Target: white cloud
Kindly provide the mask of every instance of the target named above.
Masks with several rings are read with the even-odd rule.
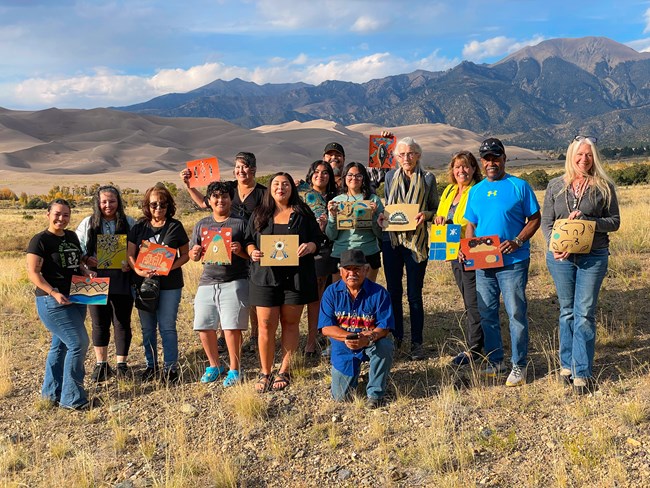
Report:
[[[301,52],[295,59],[291,61],[291,64],[296,65],[303,65],[307,63],[309,58],[306,54],[302,53]]]
[[[644,14],[644,17],[646,24],[644,29],[643,32],[644,33],[650,32],[650,8],[648,8]]]
[[[650,52],[650,38],[643,38],[645,39],[640,39],[626,43],[626,45],[639,52]]]
[[[503,36],[498,36],[481,42],[477,41],[473,41],[463,46],[463,58],[473,61],[479,61],[488,58],[500,57],[514,52],[524,47],[537,44],[546,39],[542,36],[537,35],[531,39],[523,41],[517,41],[514,39]]]
[[[361,15],[363,16],[358,17],[354,23],[351,27],[351,31],[362,33],[374,32],[382,30],[387,25],[387,21],[380,21],[379,19],[370,17],[365,15]]]

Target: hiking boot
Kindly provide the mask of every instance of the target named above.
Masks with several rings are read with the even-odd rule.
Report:
[[[577,377],[573,379],[573,391],[578,395],[585,395],[593,393],[597,390],[597,386],[595,382],[592,377],[586,378]]]
[[[103,382],[107,381],[113,373],[110,367],[107,362],[98,362],[95,366],[93,371],[91,375],[91,380],[96,383]]]
[[[116,377],[120,380],[124,380],[130,378],[129,369],[126,362],[118,362],[116,368]]]
[[[517,365],[513,365],[512,369],[506,381],[506,386],[510,387],[523,386],[526,382],[526,377],[527,367],[521,367]]]
[[[386,402],[384,398],[380,398],[368,397],[366,401],[366,407],[369,409],[375,409],[380,408],[386,405]]]
[[[454,366],[458,366],[458,367],[470,364],[473,360],[473,356],[468,352],[463,351],[456,356],[451,360],[450,364]]]
[[[417,361],[425,359],[426,357],[424,350],[423,345],[419,343],[412,343],[411,346],[410,356],[412,360]]]
[[[179,384],[181,380],[180,377],[178,369],[170,369],[165,371],[163,377],[166,384],[171,385]]]
[[[158,367],[148,367],[142,372],[141,377],[141,381],[144,382],[148,382],[157,379],[158,375],[159,375],[159,371]]]
[[[502,361],[496,363],[489,363],[485,368],[480,371],[482,375],[490,377],[495,377],[498,375],[504,374],[507,370],[507,368],[504,362]]]
[[[566,386],[571,386],[571,385],[573,381],[571,378],[571,370],[567,368],[561,368],[559,375],[561,383]]]

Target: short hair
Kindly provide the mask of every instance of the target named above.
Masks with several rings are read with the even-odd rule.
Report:
[[[218,181],[214,181],[209,184],[207,188],[206,196],[209,198],[216,194],[217,195],[221,195],[228,194],[231,200],[234,199],[234,194],[235,190],[233,185],[226,182]]]
[[[405,145],[409,147],[414,149],[414,152],[418,153],[421,157],[422,153],[422,149],[418,142],[414,138],[410,137],[404,137],[397,142],[395,146],[394,153],[395,157],[399,154],[398,149],[400,145]]]
[[[238,152],[235,157],[235,164],[239,160],[246,166],[250,168],[256,168],[256,158],[254,154],[250,152]]]
[[[455,179],[453,172],[454,164],[457,160],[462,160],[465,164],[474,169],[474,173],[472,179],[476,183],[482,180],[482,175],[481,170],[475,157],[470,151],[465,150],[461,150],[461,151],[454,153],[451,158],[448,167],[447,175],[449,180],[451,184],[455,184],[458,182]]]
[[[50,202],[49,203],[47,208],[48,212],[50,212],[53,206],[56,205],[62,205],[67,206],[69,210],[71,210],[71,206],[69,202],[65,199],[61,198],[57,198],[55,199],[54,199]]]
[[[170,218],[174,216],[176,211],[175,203],[173,197],[167,188],[161,183],[157,183],[156,185],[146,190],[142,203],[142,211],[146,220],[152,220],[152,215],[151,210],[149,205],[153,194],[158,194],[167,204],[167,210],[165,216],[166,218]]]

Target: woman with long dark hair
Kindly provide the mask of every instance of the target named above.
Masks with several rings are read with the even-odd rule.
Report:
[[[93,199],[93,214],[83,219],[77,228],[76,232],[89,267],[97,272],[98,276],[110,278],[108,301],[106,305],[88,305],[92,323],[92,340],[97,361],[91,377],[92,382],[106,381],[113,372],[108,363],[108,346],[110,338],[111,323],[113,324],[116,353],[116,369],[118,378],[124,378],[128,375],[127,360],[132,338],[131,315],[133,304],[130,281],[130,267],[127,259],[121,263],[121,269],[107,269],[104,263],[97,263],[97,244],[99,235],[123,235],[124,239],[136,221],[125,214],[123,202],[119,190],[111,184],[99,187]]]
[[[322,238],[322,234],[311,209],[299,197],[293,178],[288,173],[280,172],[272,176],[269,187],[260,207],[254,212],[248,224],[246,241],[248,253],[252,260],[252,267],[250,279],[250,304],[257,307],[259,323],[259,348],[261,371],[255,387],[257,391],[262,392],[272,389],[276,391],[286,388],[290,382],[290,370],[292,354],[297,350],[299,339],[299,323],[304,305],[318,299],[318,293],[314,257],[318,252]],[[299,246],[296,252],[299,258],[299,266],[261,266],[260,261],[264,254],[260,249],[261,235],[289,235],[299,235]],[[271,375],[274,360],[275,346],[275,335],[279,322],[282,328],[282,361],[277,374],[273,379]]]

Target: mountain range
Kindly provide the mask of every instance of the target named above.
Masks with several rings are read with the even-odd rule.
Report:
[[[536,149],[561,149],[577,133],[596,134],[605,145],[634,145],[650,140],[650,53],[640,53],[624,45],[603,37],[586,37],[575,39],[551,39],[522,49],[491,65],[481,65],[466,61],[444,72],[419,71],[358,83],[338,81],[326,81],[316,86],[303,83],[269,84],[262,85],[237,79],[230,81],[218,80],[187,93],[163,95],[146,102],[116,109],[130,112],[168,117],[205,117],[222,119],[245,128],[296,121],[327,120],[344,125],[367,123],[387,127],[434,123],[442,123],[477,133],[500,136],[508,143]]]

